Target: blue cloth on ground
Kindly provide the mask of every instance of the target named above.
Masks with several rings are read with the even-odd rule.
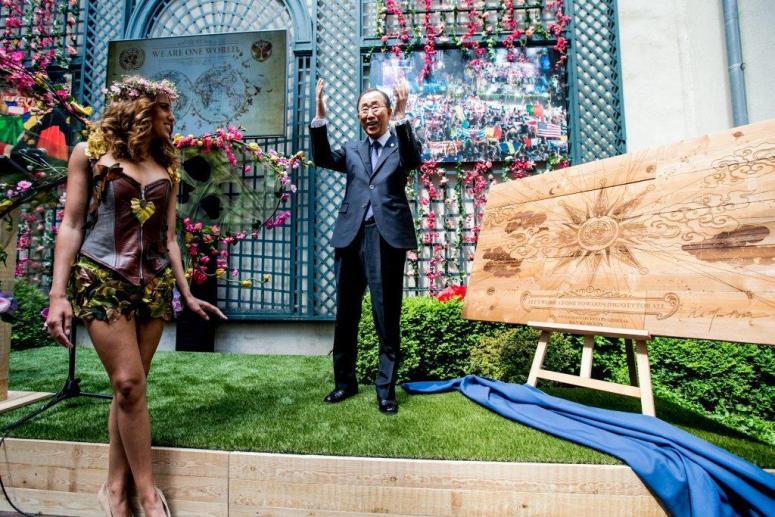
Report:
[[[627,463],[644,483],[661,502],[664,509],[673,515],[698,517],[744,515],[775,516],[775,477],[756,466],[726,451],[654,417],[638,414],[595,408],[551,396],[532,386],[505,383],[471,375],[462,378],[446,381],[404,382],[403,387],[408,393],[427,394],[458,390],[467,397],[502,416],[556,436],[609,454]]]

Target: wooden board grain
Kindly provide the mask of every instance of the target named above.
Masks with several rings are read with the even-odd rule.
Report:
[[[385,515],[484,515],[491,516],[526,515],[665,515],[659,506],[630,468],[624,466],[531,464],[467,461],[449,461],[286,455],[235,452],[231,454],[229,515]]]
[[[95,496],[107,476],[108,446],[103,444],[20,439],[7,439],[0,453],[0,474],[12,500],[24,510],[56,515],[104,515]],[[167,448],[153,448],[153,468],[156,483],[165,493],[174,515],[199,516],[228,516],[228,471],[229,452]],[[0,510],[11,510],[10,506],[0,497]],[[133,504],[137,509],[138,503],[135,498]]]
[[[775,344],[775,207],[775,119],[648,150],[640,151],[491,187],[465,301],[464,316],[473,319],[519,323],[533,321],[645,330],[655,335]]]
[[[42,392],[9,391],[8,391],[7,392],[7,396],[0,404],[0,413],[6,412],[14,409],[28,405],[52,396],[52,393]]]
[[[655,499],[631,469],[623,465],[584,465],[348,457],[161,448],[153,448],[154,473],[158,484],[164,491],[175,515],[185,516],[300,515],[327,517],[365,515],[479,515],[486,516],[537,515],[583,516],[612,515],[660,516],[665,514]],[[68,516],[102,515],[95,495],[106,476],[108,447],[104,444],[48,441],[10,438],[0,450],[0,473],[11,498],[25,510]],[[0,497],[0,512],[11,510],[10,506]]]
[[[18,217],[18,209],[13,212],[8,221],[4,221],[0,226],[0,243],[6,255],[5,263],[0,263],[0,290],[7,294],[12,294],[14,290],[16,259],[16,225]],[[11,339],[11,324],[0,321],[0,401],[4,401],[8,398],[9,358]]]

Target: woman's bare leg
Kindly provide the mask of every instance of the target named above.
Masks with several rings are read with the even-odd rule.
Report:
[[[111,323],[94,320],[86,324],[95,348],[109,376],[114,395],[109,423],[111,434],[111,447],[108,478],[110,487],[124,485],[124,499],[126,492],[126,466],[131,470],[139,498],[146,514],[150,517],[164,514],[154,490],[151,462],[150,423],[148,414],[145,390],[146,386],[146,369],[143,359],[144,355],[148,357],[148,365],[153,354],[147,350],[148,341],[143,339],[146,354],[141,354],[139,337],[136,322],[123,318]],[[119,448],[123,449],[125,456],[113,450]]]
[[[117,413],[114,400],[110,407],[109,422],[109,429],[110,441],[108,479],[107,484],[111,501],[114,502],[113,512],[116,517],[121,517],[125,515],[130,515],[130,511],[127,498],[130,469],[118,429]],[[150,370],[151,362],[159,343],[165,323],[160,318],[151,320],[135,320],[136,335],[141,359],[146,378]]]

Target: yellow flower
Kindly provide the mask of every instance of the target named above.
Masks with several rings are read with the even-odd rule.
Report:
[[[94,160],[96,160],[108,152],[108,145],[100,128],[97,126],[91,130],[87,143],[87,148],[85,152],[86,156]]]
[[[93,108],[90,106],[84,106],[74,101],[73,100],[70,104],[76,114],[82,115],[87,117],[93,115]]]
[[[223,277],[225,273],[225,269],[223,268],[217,268],[215,274],[217,279],[218,278],[223,278]]]
[[[189,232],[186,232],[184,236],[184,239],[185,243],[190,243],[193,239],[193,234]]]
[[[253,285],[251,280],[243,280],[241,281],[240,282],[240,286],[243,287],[248,288],[253,286],[251,285]]]
[[[179,168],[176,166],[170,165],[167,169],[167,171],[170,177],[173,182],[173,184],[178,184],[180,180],[180,175]]]
[[[147,201],[136,198],[132,198],[130,201],[131,210],[142,225],[155,213],[155,204],[151,201]]]
[[[247,144],[247,149],[254,152],[259,150],[260,148],[258,144],[254,142],[250,142],[252,143]]]
[[[186,279],[189,279],[191,277],[192,269],[193,268],[189,268],[185,271],[184,275]]]
[[[264,283],[266,283],[271,282],[272,278],[273,277],[269,274],[264,274],[262,279]]]

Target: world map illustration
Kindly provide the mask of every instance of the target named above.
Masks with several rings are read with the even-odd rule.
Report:
[[[200,125],[213,127],[225,125],[246,112],[250,105],[249,93],[257,91],[231,64],[224,64],[208,69],[192,81],[184,72],[172,69],[160,71],[152,75],[153,80],[167,79],[176,84],[179,96],[175,103],[174,108],[178,122],[177,129],[182,132],[200,132]]]
[[[235,115],[242,112],[247,102],[248,85],[240,73],[229,64],[224,64],[209,69],[196,79],[193,90],[196,95],[194,102],[196,111],[202,119],[212,123],[222,123],[227,120],[233,119]]]

